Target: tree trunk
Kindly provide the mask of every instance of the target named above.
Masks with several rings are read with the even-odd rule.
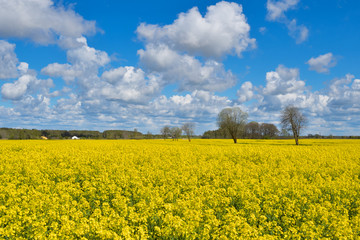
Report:
[[[295,139],[296,145],[299,145],[298,135],[297,137],[296,135]]]
[[[237,138],[235,137],[234,136],[233,140],[236,145],[237,142]]]

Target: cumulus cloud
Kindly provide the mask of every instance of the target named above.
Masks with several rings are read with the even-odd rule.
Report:
[[[107,53],[88,46],[86,38],[82,37],[76,39],[79,44],[82,44],[79,47],[68,50],[67,55],[68,61],[74,65],[79,65],[91,67],[96,66],[103,66],[110,62],[110,59]]]
[[[248,105],[243,105],[250,116],[258,121],[269,122],[279,124],[280,114],[281,109],[290,104],[301,108],[310,120],[308,130],[310,133],[319,132],[326,134],[345,134],[351,134],[354,128],[354,123],[360,122],[360,79],[356,79],[354,75],[348,74],[345,77],[333,79],[328,86],[321,90],[312,92],[300,78],[299,70],[295,68],[288,68],[280,64],[275,71],[268,72],[265,79],[266,83],[265,86],[255,86],[249,82],[245,82],[238,91],[238,102],[245,104],[248,101]]]
[[[113,100],[117,100],[124,101],[128,103],[139,103],[143,104],[149,102],[155,95],[159,93],[161,89],[160,86],[159,78],[153,75],[147,76],[143,70],[132,67],[119,67],[121,68],[114,69],[107,71],[102,74],[102,79],[106,80],[106,84],[100,89],[101,93],[106,99]]]
[[[199,90],[218,91],[222,91],[232,86],[236,83],[236,79],[231,72],[225,70],[223,64],[213,60],[207,60],[204,64],[194,57],[186,54],[181,55],[171,49],[166,45],[162,44],[157,46],[153,45],[148,45],[146,50],[139,50],[138,52],[142,64],[150,71],[160,74],[168,83],[172,83],[176,82],[179,83],[179,91],[185,91],[183,90],[191,91],[195,89]]]
[[[311,92],[306,85],[304,81],[300,79],[300,74],[298,68],[288,68],[283,65],[279,65],[275,71],[267,72],[265,80],[266,82],[265,86],[255,86],[250,82],[245,82],[238,91],[238,102],[243,103],[243,104],[254,99],[255,101],[251,102],[251,106],[249,109],[249,113],[265,121],[278,121],[279,117],[278,114],[282,108],[290,104],[307,110],[310,114],[321,115],[329,112],[329,104],[331,100],[331,97],[324,93],[316,92]]]
[[[50,64],[41,70],[42,73],[49,76],[56,77],[62,77],[68,85],[71,81],[74,81],[74,79],[82,74],[82,71],[79,69],[73,68],[72,65],[68,64],[65,64],[53,63],[51,64]]]
[[[61,36],[73,38],[77,38],[83,35],[92,34],[96,32],[95,22],[85,20],[73,10],[59,5],[55,5],[52,0],[0,0],[0,37],[7,38],[23,38],[30,39],[35,42],[41,44],[49,44],[56,43]]]
[[[308,39],[309,31],[307,27],[303,25],[298,25],[296,19],[289,20],[285,14],[285,12],[296,7],[300,0],[268,0],[267,3],[267,14],[266,18],[270,21],[274,21],[282,23],[286,25],[289,31],[289,35],[295,39],[297,44],[299,44],[307,40]]]
[[[170,97],[162,96],[157,98],[150,104],[150,108],[149,110],[157,112],[160,116],[165,117],[190,118],[195,118],[198,120],[200,119],[213,118],[225,107],[229,106],[233,103],[226,97],[221,97],[207,91],[199,91],[195,90],[191,94],[181,95],[174,95]]]
[[[277,71],[273,71],[266,73],[266,86],[262,90],[263,93],[267,95],[277,95],[282,94],[282,95],[290,93],[295,93],[304,90],[305,85],[304,81],[300,80],[299,70],[295,68],[288,68],[280,64],[276,70]]]
[[[86,38],[82,37],[77,39],[78,47],[67,50],[67,58],[69,63],[62,64],[58,63],[54,63],[50,64],[40,71],[44,74],[53,77],[62,77],[68,85],[69,84],[76,79],[77,79],[85,86],[91,85],[93,80],[98,78],[98,69],[104,66],[110,62],[110,59],[107,53],[103,51],[97,50],[88,46],[87,43]]]
[[[178,51],[184,51],[192,55],[201,55],[201,56],[218,58],[228,54],[236,54],[239,56],[247,49],[255,47],[255,40],[249,37],[250,27],[242,10],[242,6],[235,3],[231,3],[223,1],[208,7],[204,18],[196,7],[192,8],[188,12],[179,14],[179,17],[171,25],[161,26],[143,23],[138,27],[137,32],[139,38],[144,40],[148,43],[162,43],[170,46]]]
[[[15,47],[15,44],[11,44],[6,41],[2,40],[0,40],[0,79],[5,79],[14,78],[18,76],[18,68],[17,70],[18,61],[17,57],[14,51]]]
[[[29,94],[35,93],[40,91],[44,93],[48,93],[50,88],[55,86],[54,85],[52,79],[43,80],[37,79],[35,76],[26,74],[26,75],[21,76],[20,78],[16,80],[12,83],[6,83],[2,86],[1,91],[2,97],[5,99],[14,100],[18,100],[25,96]]]
[[[334,79],[331,83],[329,89],[329,95],[331,98],[331,103],[333,107],[339,110],[345,110],[343,109],[352,110],[360,113],[360,79],[354,79],[355,75],[348,74],[344,77],[339,79]]]
[[[241,104],[242,103],[252,100],[254,96],[254,90],[253,86],[251,82],[247,81],[248,82],[243,83],[240,88],[237,92],[238,100]]]
[[[315,58],[313,57],[306,62],[309,66],[309,70],[313,70],[319,73],[327,73],[329,72],[329,68],[334,67],[336,64],[336,59],[331,52],[326,54],[320,55],[319,56]]]

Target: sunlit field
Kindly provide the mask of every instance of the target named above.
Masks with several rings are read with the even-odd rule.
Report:
[[[31,140],[27,141],[0,141],[0,239],[360,239],[360,140],[300,140],[300,146],[294,146],[294,140],[239,140],[239,144],[233,144],[231,140],[180,140],[176,142],[160,140]]]

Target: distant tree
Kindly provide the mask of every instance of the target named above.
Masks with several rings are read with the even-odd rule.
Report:
[[[184,125],[183,123],[182,130],[183,131],[184,131],[190,143],[191,139],[191,138],[194,134],[195,124],[193,123],[185,123]]]
[[[153,134],[149,131],[144,135],[145,139],[153,139],[154,138]]]
[[[178,127],[172,127],[170,130],[172,139],[174,140],[172,141],[176,141],[180,138],[182,131],[182,129]]]
[[[272,138],[278,135],[279,133],[279,131],[275,125],[273,124],[266,123],[262,123],[260,126],[260,131],[263,138]]]
[[[245,133],[246,137],[253,139],[258,138],[259,138],[260,134],[260,126],[258,122],[254,121],[247,123],[245,127]]]
[[[209,139],[231,139],[231,137],[227,130],[225,129],[220,128],[216,130],[211,130],[204,132],[202,138]]]
[[[163,135],[164,140],[169,137],[171,136],[171,130],[169,126],[165,126],[160,130],[162,137]]]
[[[307,120],[306,118],[297,107],[291,106],[289,105],[282,111],[281,116],[281,123],[284,129],[287,129],[288,131],[292,130],[293,136],[295,140],[296,145],[299,145],[299,139],[301,132],[302,129],[306,126]]]
[[[314,137],[314,138],[318,139],[323,137],[319,134],[315,134]]]
[[[246,123],[248,114],[247,113],[242,111],[239,107],[235,107],[231,108],[226,108],[221,111],[218,115],[218,119],[217,120],[219,127],[227,130],[231,136],[235,144],[236,142],[237,144],[237,137],[242,131],[243,133]]]

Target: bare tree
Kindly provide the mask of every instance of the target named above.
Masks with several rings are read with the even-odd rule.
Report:
[[[164,140],[170,136],[171,136],[171,130],[169,126],[165,126],[160,130],[162,135],[164,139]]]
[[[192,135],[193,137],[194,132],[195,124],[193,123],[185,123],[184,125],[183,123],[182,129],[185,133],[190,143],[191,140]]]
[[[173,127],[169,130],[171,131],[171,136],[173,140],[173,141],[177,141],[181,135],[182,131],[182,129],[178,127]]]
[[[289,105],[282,111],[281,116],[281,122],[283,129],[290,131],[290,129],[293,133],[294,138],[297,146],[298,144],[299,146],[299,139],[301,131],[306,125],[307,121],[306,117],[303,115],[297,107],[291,106]]]
[[[239,134],[243,132],[245,127],[248,115],[247,113],[242,111],[239,107],[235,107],[231,108],[226,108],[221,111],[218,115],[218,119],[217,121],[220,128],[227,129],[227,130],[231,136],[235,144],[236,142],[237,144],[237,140],[238,134]]]

